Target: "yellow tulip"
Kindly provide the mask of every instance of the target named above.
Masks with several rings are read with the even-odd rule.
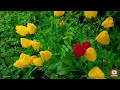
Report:
[[[43,60],[42,62],[41,58],[35,58],[33,61],[33,65],[38,66],[42,66],[43,64]]]
[[[59,17],[64,15],[65,11],[54,11],[54,15],[55,17]]]
[[[30,34],[34,34],[36,30],[36,26],[32,23],[28,23],[27,26],[29,33]]]
[[[92,79],[105,79],[105,76],[102,70],[98,67],[95,67],[91,69],[88,74],[88,77]]]
[[[94,18],[97,16],[98,12],[99,11],[84,11],[84,16],[89,19]]]
[[[47,50],[45,51],[40,51],[40,55],[41,55],[43,61],[47,61],[48,60],[52,57],[52,52],[51,52]]]
[[[31,45],[32,40],[31,40],[24,38],[20,38],[22,47],[25,48],[29,48]]]
[[[30,63],[31,58],[30,58],[29,54],[28,56],[26,56],[22,59],[17,60],[14,64],[15,67],[19,68],[23,68],[27,67]]]
[[[65,22],[63,20],[60,22],[60,26],[64,26]]]
[[[27,27],[26,26],[18,25],[16,27],[17,32],[16,30],[16,32],[22,36],[25,36],[29,33]]]
[[[112,17],[108,17],[105,21],[103,21],[101,26],[103,26],[105,28],[113,27],[114,26],[114,22]]]
[[[32,43],[31,44],[34,49],[35,50],[39,50],[41,44],[40,43],[36,41],[32,41]]]
[[[102,31],[96,38],[97,42],[101,43],[99,44],[108,45],[110,43],[110,39],[109,35],[107,31]]]
[[[31,61],[30,59],[31,63],[29,64],[33,65],[33,60],[37,58],[37,56],[31,56]]]
[[[85,56],[86,60],[91,61],[95,61],[97,57],[97,54],[94,48],[90,47],[86,50],[86,51],[84,55],[84,58]]]

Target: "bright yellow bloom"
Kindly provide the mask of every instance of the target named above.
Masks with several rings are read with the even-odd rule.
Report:
[[[54,11],[54,15],[55,17],[59,17],[64,15],[65,11]]]
[[[101,26],[103,26],[105,28],[113,27],[114,26],[114,22],[112,17],[108,17],[105,21],[103,21]]]
[[[33,60],[37,58],[37,56],[31,56],[31,61],[30,59],[31,63],[29,64],[33,65]]]
[[[88,74],[88,77],[92,79],[105,79],[105,76],[101,69],[99,67],[95,67],[91,69]]]
[[[99,44],[108,45],[110,43],[110,39],[109,35],[107,31],[102,31],[96,38],[97,42],[101,43]]]
[[[60,23],[60,26],[64,26],[65,23],[66,22],[62,20]]]
[[[87,18],[92,19],[90,18],[95,18],[97,16],[98,12],[99,11],[84,11],[84,16]]]
[[[32,43],[31,44],[34,49],[35,50],[39,50],[41,44],[40,43],[36,41],[32,41]]]
[[[35,58],[33,61],[33,65],[38,66],[42,66],[43,64],[43,60],[42,62],[41,58]]]
[[[90,47],[86,50],[86,51],[84,55],[84,58],[85,56],[86,60],[91,61],[95,61],[97,57],[97,54],[94,48]]]
[[[25,26],[20,25],[18,26],[17,24],[16,29],[17,31],[16,32],[22,36],[25,36],[29,33],[27,27]]]
[[[29,33],[30,34],[34,34],[36,30],[37,27],[32,23],[28,23],[27,26]]]
[[[20,38],[22,47],[25,48],[29,48],[31,45],[32,40],[31,40],[24,38]]]
[[[48,60],[52,57],[52,52],[51,52],[47,50],[43,51],[40,51],[40,55],[41,55],[43,61],[47,61]]]
[[[19,68],[23,68],[27,67],[30,63],[31,58],[30,57],[29,55],[25,56],[24,58],[17,60],[14,64],[15,67]]]

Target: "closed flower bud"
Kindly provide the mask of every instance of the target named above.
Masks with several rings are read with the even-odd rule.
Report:
[[[102,70],[98,67],[95,67],[93,68],[89,71],[88,76],[90,79],[105,79],[105,76]]]
[[[84,16],[89,19],[94,18],[97,16],[98,12],[99,11],[84,11]]]
[[[65,11],[54,11],[54,15],[55,17],[59,17],[64,15]]]
[[[103,26],[105,28],[113,27],[114,26],[114,22],[112,17],[108,17],[105,21],[104,20],[101,26]]]
[[[97,55],[95,49],[91,47],[89,47],[86,51],[84,55],[84,58],[85,56],[86,60],[91,61],[95,61],[97,57]]]
[[[97,42],[101,43],[99,44],[108,45],[110,43],[110,39],[109,35],[107,31],[102,31],[96,38]]]
[[[43,64],[43,60],[42,62],[41,58],[35,58],[33,61],[33,65],[38,66],[42,66]]]
[[[36,26],[32,23],[28,23],[27,26],[29,34],[34,34],[36,31]]]
[[[81,56],[83,56],[86,51],[86,49],[82,46],[79,44],[74,44],[74,56],[78,58]]]
[[[41,42],[34,41],[33,40],[31,44],[34,49],[35,50],[39,50],[41,44],[39,43]]]
[[[60,22],[60,26],[64,26],[65,22],[63,20]]]
[[[84,47],[87,49],[88,48],[91,46],[90,42],[83,42],[82,45]]]
[[[24,38],[20,38],[22,47],[25,48],[29,48],[31,45],[32,40],[31,40]]]
[[[20,25],[19,27],[17,24],[16,29],[17,31],[16,32],[22,36],[25,36],[29,33],[27,27],[25,26]]]
[[[40,54],[43,61],[47,61],[50,60],[52,56],[52,52],[51,52],[47,50],[43,51],[40,51]]]

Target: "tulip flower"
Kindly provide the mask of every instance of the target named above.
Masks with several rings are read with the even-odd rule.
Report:
[[[63,20],[60,22],[60,26],[64,26],[65,22]]]
[[[88,76],[90,79],[105,79],[105,76],[102,70],[98,67],[95,67],[93,68],[89,71]]]
[[[65,11],[54,11],[54,15],[55,17],[59,17],[64,15]]]
[[[110,39],[109,35],[107,31],[103,31],[96,37],[95,41],[96,39],[98,43],[99,41],[100,44],[107,45],[110,43]]]
[[[105,28],[113,27],[114,26],[114,22],[112,17],[108,17],[105,21],[103,21],[101,26],[103,26]]]
[[[31,59],[29,55],[26,55],[24,58],[17,60],[14,64],[15,67],[19,68],[23,68],[27,67],[30,63]]]
[[[84,11],[84,16],[89,19],[94,18],[97,16],[98,12],[99,11]]]
[[[41,44],[39,43],[41,42],[33,41],[32,40],[31,44],[34,49],[35,50],[39,50]]]
[[[84,47],[79,44],[74,44],[74,56],[78,58],[81,56],[83,56],[85,54],[86,50]]]
[[[90,42],[83,42],[82,45],[84,47],[87,49],[88,48],[91,46]]]
[[[27,26],[29,34],[34,34],[36,30],[36,26],[32,23],[28,23]]]
[[[43,51],[40,51],[40,55],[41,55],[43,61],[47,61],[51,59],[52,55],[52,52],[51,52],[47,50]]]
[[[22,47],[25,48],[29,48],[31,45],[32,40],[31,40],[24,38],[20,38]]]
[[[90,47],[86,50],[86,51],[84,55],[84,58],[85,56],[86,60],[91,61],[95,61],[97,57],[97,54],[94,48]]]
[[[28,33],[28,28],[24,26],[20,25],[17,25],[16,28],[17,31],[16,32],[22,36],[26,36],[29,32]]]
[[[42,62],[41,58],[35,58],[33,61],[33,65],[38,66],[42,66],[43,64],[43,60]]]
[[[37,58],[37,56],[31,56],[31,58],[30,62],[31,60],[30,64],[33,65],[33,60]]]

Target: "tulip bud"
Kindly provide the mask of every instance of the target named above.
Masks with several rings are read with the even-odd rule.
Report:
[[[54,11],[54,15],[55,17],[59,17],[64,15],[65,11]]]
[[[109,35],[107,31],[102,31],[96,38],[97,42],[101,43],[99,44],[108,45],[110,43],[110,39]]]
[[[97,16],[98,12],[99,11],[84,11],[84,16],[89,19],[94,18]]]
[[[88,74],[88,77],[92,79],[105,79],[105,76],[101,69],[99,67],[95,67],[91,69]]]
[[[86,60],[91,61],[95,61],[97,57],[97,55],[95,49],[91,47],[89,47],[86,51],[84,55],[84,58],[85,56]]]
[[[103,26],[105,28],[113,27],[114,26],[114,22],[112,17],[108,17],[105,21],[103,21],[101,26]]]

